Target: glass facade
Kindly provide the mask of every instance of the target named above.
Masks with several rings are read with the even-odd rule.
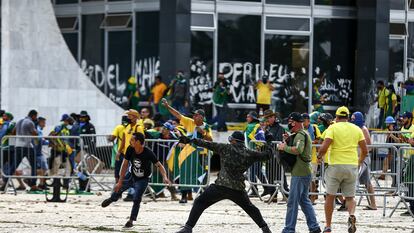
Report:
[[[292,111],[307,112],[309,105],[317,104],[319,94],[324,97],[326,109],[331,110],[340,105],[353,105],[353,101],[357,50],[357,10],[355,0],[255,0],[221,1],[205,0],[204,4],[192,4],[191,25],[191,51],[189,65],[190,100],[193,108],[204,106],[209,117],[212,113],[211,108],[212,86],[216,77],[216,72],[223,72],[231,85],[231,93],[228,102],[228,121],[244,121],[246,113],[254,109],[257,97],[254,82],[260,79],[263,74],[268,75],[276,89],[272,95],[272,108],[285,116]],[[83,13],[75,12],[79,20],[62,28],[63,36],[74,57],[80,60],[82,69],[96,86],[116,103],[126,108],[126,99],[129,94],[128,87],[131,76],[136,77],[132,85],[138,92],[140,101],[147,101],[155,78],[159,73],[161,65],[159,61],[159,6],[155,4],[151,7],[139,1],[131,1],[133,10],[121,1],[97,1],[106,6],[99,15],[87,7]],[[391,19],[400,13],[391,14],[389,50],[389,81],[394,83],[408,76],[414,77],[414,40],[406,35],[414,32],[414,23],[408,23],[408,28],[398,19]],[[394,10],[405,10],[405,1],[392,0],[389,7]],[[67,6],[60,4],[86,2],[86,0],[54,0],[61,10]],[[292,14],[282,14],[278,5],[289,10]],[[310,13],[312,3],[315,2],[313,19]],[[240,2],[262,3],[249,8],[249,4]],[[67,17],[68,13],[59,15],[59,10],[56,17]],[[167,84],[170,77],[163,77]],[[115,16],[119,12],[124,12],[122,16]],[[210,7],[221,4],[219,8]]]

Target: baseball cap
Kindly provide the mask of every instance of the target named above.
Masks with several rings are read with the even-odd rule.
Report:
[[[127,111],[127,115],[132,115],[138,118],[139,116],[139,114],[137,110],[134,109],[130,109]]]
[[[345,106],[342,106],[338,108],[335,115],[337,116],[341,116],[346,117],[350,115],[349,109]]]
[[[198,114],[199,114],[204,117],[205,117],[205,111],[202,109],[198,109],[192,112],[193,115]]]
[[[61,118],[61,121],[65,121],[69,119],[70,116],[67,114],[63,114]]]
[[[175,129],[175,126],[169,122],[167,122],[163,124],[163,127],[171,131]]]
[[[405,118],[413,118],[413,116],[412,112],[407,111],[403,113],[402,117]]]
[[[300,113],[296,112],[292,112],[289,116],[288,119],[298,122],[302,122],[304,121],[303,117]]]
[[[236,131],[232,133],[228,138],[229,141],[232,141],[233,139],[240,142],[244,142],[245,138],[243,133],[239,131]]]
[[[8,120],[13,120],[14,118],[15,117],[11,114],[13,113],[7,112],[3,113],[10,119]]]
[[[248,116],[252,117],[254,120],[258,120],[258,116],[257,112],[254,111],[250,111],[248,114]]]
[[[309,114],[305,113],[303,113],[301,114],[304,119],[310,119],[310,118]]]

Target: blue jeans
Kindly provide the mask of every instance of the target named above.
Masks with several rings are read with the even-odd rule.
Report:
[[[117,192],[113,192],[111,195],[110,199],[114,202],[116,202],[122,195],[122,193],[131,187],[134,189],[133,202],[133,206],[131,211],[130,220],[136,221],[139,210],[142,197],[148,185],[149,179],[144,179],[134,180],[131,175],[129,178],[125,176],[125,180],[123,182],[121,189]]]
[[[211,124],[213,124],[217,122],[217,129],[224,129],[226,128],[225,117],[225,108],[223,107],[214,106],[216,107],[217,114],[212,120]]]
[[[309,198],[309,188],[311,181],[311,175],[308,176],[292,176],[290,186],[289,198],[288,198],[286,218],[285,223],[285,227],[281,233],[294,233],[297,220],[298,211],[298,207],[300,204],[302,210],[305,215],[308,227],[311,232],[320,228],[316,218],[316,215],[311,202]]]

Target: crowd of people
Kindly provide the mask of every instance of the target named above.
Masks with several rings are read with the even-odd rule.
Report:
[[[16,122],[12,113],[3,111],[0,112],[2,116],[0,123],[0,137],[3,154],[3,172],[6,176],[2,177],[2,183],[0,189],[3,191],[7,186],[9,180],[7,176],[16,176],[23,175],[23,171],[19,169],[25,158],[28,160],[28,166],[30,169],[30,176],[38,176],[42,177],[56,175],[61,165],[67,163],[68,174],[73,174],[78,171],[77,166],[80,162],[80,142],[75,137],[81,135],[96,135],[95,126],[90,121],[90,117],[86,110],[79,113],[63,114],[58,125],[54,127],[52,131],[48,133],[44,132],[47,120],[45,117],[40,116],[36,110],[30,110],[26,117],[20,119]],[[28,186],[30,191],[39,191],[47,189],[44,177],[38,180],[34,179],[20,179],[19,177],[17,190],[26,190]],[[95,146],[93,140],[85,140],[85,150],[90,153],[94,153]],[[79,179],[79,191],[85,191],[87,183],[86,179]],[[43,149],[43,145],[52,148],[50,154],[46,155]]]

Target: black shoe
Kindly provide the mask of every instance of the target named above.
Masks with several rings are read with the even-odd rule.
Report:
[[[187,226],[185,226],[177,232],[175,233],[192,233],[192,228]]]
[[[356,217],[354,215],[350,215],[348,219],[348,233],[352,233],[356,232]]]
[[[102,207],[104,208],[110,205],[113,201],[109,198],[107,199],[105,199],[101,204]]]
[[[133,226],[133,224],[131,220],[130,220],[128,221],[127,221],[123,228],[132,228]]]
[[[133,195],[128,194],[123,200],[123,201],[128,202],[132,202],[133,200]]]
[[[309,233],[321,233],[322,232],[320,228],[318,228],[314,230],[310,230]]]
[[[187,198],[182,198],[179,202],[180,204],[184,204],[187,203]]]
[[[272,233],[268,226],[263,227],[260,229],[262,229],[262,233]]]
[[[341,205],[337,210],[338,211],[347,211],[347,207],[345,205]]]

